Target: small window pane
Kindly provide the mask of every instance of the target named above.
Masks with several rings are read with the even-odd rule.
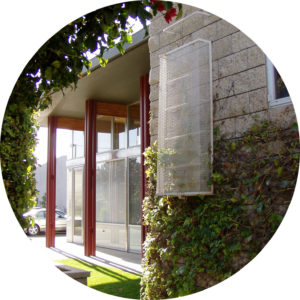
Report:
[[[73,158],[85,157],[84,156],[84,132],[82,131],[73,131]]]
[[[125,129],[125,125],[126,119],[124,118],[114,118],[114,142],[113,140],[114,145],[113,149],[124,149],[125,147],[125,136],[126,138]]]
[[[74,171],[74,184],[75,188],[74,201],[74,235],[82,236],[83,230],[83,169],[79,169]]]
[[[110,164],[107,162],[103,163],[101,163],[97,164],[96,179],[96,220],[99,222],[106,223],[110,223],[111,219],[110,208],[110,183],[109,185],[110,179]]]
[[[102,116],[97,116],[97,152],[99,153],[112,150],[111,149],[111,141],[112,117]]]
[[[275,80],[276,98],[277,99],[282,98],[290,96],[289,95],[288,91],[280,75],[275,67],[274,66]]]
[[[134,104],[136,105],[129,106],[129,116],[128,123],[129,147],[140,145],[140,105],[138,104]]]

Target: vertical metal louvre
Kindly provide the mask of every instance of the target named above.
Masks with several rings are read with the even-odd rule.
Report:
[[[212,86],[211,63],[211,42],[199,39],[175,49],[165,54],[160,57],[160,74],[159,107],[158,132],[158,168],[157,195],[184,195],[211,194],[213,189],[208,183],[211,174],[213,129],[212,126]]]

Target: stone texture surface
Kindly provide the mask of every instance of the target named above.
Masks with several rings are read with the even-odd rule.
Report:
[[[159,56],[196,39],[208,40],[212,42],[212,85],[214,104],[214,123],[221,125],[221,132],[231,137],[238,136],[249,127],[254,115],[258,118],[269,118],[275,120],[280,120],[284,125],[289,120],[293,119],[293,109],[288,108],[283,117],[283,108],[269,110],[269,104],[267,98],[267,81],[264,52],[248,37],[234,26],[218,17],[191,6],[183,5],[183,18],[191,16],[172,26],[176,21],[167,24],[162,16],[158,14],[151,23],[149,29],[150,35],[149,42],[150,60],[151,68],[149,76],[151,109],[153,119],[150,124],[152,142],[157,138],[159,89]]]
[[[248,64],[247,59],[248,55],[247,50],[245,50],[225,57],[219,60],[219,78],[241,72],[247,69],[248,68]]]
[[[245,34],[239,31],[231,35],[232,39],[232,44],[233,52],[238,52],[242,50],[250,47],[255,45],[253,41],[248,38]]]
[[[296,117],[296,116],[293,105],[288,105],[290,106],[284,106],[270,109],[269,112],[269,119],[274,122],[279,126],[283,128],[285,128],[289,127],[292,123],[297,122]]]
[[[262,88],[260,89],[259,89],[249,92],[249,96],[250,112],[254,112],[263,110],[267,110],[268,108],[267,92],[267,88]]]
[[[156,35],[152,36],[151,36],[148,41],[148,45],[150,53],[155,51],[159,49],[160,47],[159,41],[159,37]]]
[[[242,136],[244,132],[248,130],[255,122],[255,121],[259,121],[268,120],[268,112],[266,111],[261,111],[261,112],[250,114],[249,114],[239,117],[236,118],[236,137]]]
[[[234,96],[217,101],[215,102],[214,121],[227,118],[230,118],[242,115],[247,114],[250,112],[249,101],[249,97],[248,93],[244,93],[236,96]]]
[[[231,24],[213,15],[195,14],[198,9],[190,6],[183,5],[183,17],[193,14],[190,19],[187,19],[165,31],[163,31],[168,25],[162,17],[156,17],[149,27],[150,34],[149,45],[151,69],[149,78],[150,88],[150,109],[151,113],[150,130],[150,140],[151,146],[158,138],[159,79],[159,56],[171,50],[198,39],[208,40],[212,42],[212,67],[213,117],[214,126],[219,128],[220,135],[224,135],[229,139],[235,139],[240,137],[257,121],[270,120],[285,128],[296,121],[295,113],[292,105],[270,109],[267,97],[268,93],[265,56],[259,47],[255,45],[253,41]],[[211,276],[203,274],[196,279],[196,286],[206,288],[214,284]],[[233,265],[237,270],[247,263],[249,259],[246,254],[243,253],[233,261]],[[275,144],[270,146],[279,151],[281,145]],[[184,264],[184,259],[180,257],[179,262]]]
[[[158,133],[158,118],[152,118],[149,123],[151,124],[149,124],[150,126],[150,135],[157,135]]]
[[[200,39],[198,38],[203,39],[213,41],[217,39],[217,23],[213,23],[196,31],[191,34],[191,39],[193,40]]]
[[[266,62],[266,58],[264,54],[259,47],[255,46],[253,47],[252,47],[247,50],[248,58],[248,68],[250,68],[265,64]]]
[[[229,55],[233,53],[231,36],[227,36],[223,38],[216,41],[212,43],[212,57],[213,61],[223,57]]]
[[[153,84],[151,87],[150,93],[149,97],[150,101],[155,101],[159,99],[159,84]]]
[[[217,39],[219,39],[236,32],[239,31],[236,27],[229,23],[224,20],[219,20],[217,23]]]
[[[159,101],[157,99],[156,101],[150,102],[150,108],[151,116],[154,120],[154,118],[158,118],[158,105]]]
[[[215,127],[219,127],[219,131],[220,135],[223,135],[227,137],[228,138],[234,138],[236,134],[236,127],[235,118],[231,118],[220,121],[215,121],[214,124]]]
[[[159,68],[158,66],[154,68],[152,68],[150,69],[149,78],[149,82],[150,86],[155,85],[153,84],[158,84],[159,82]]]

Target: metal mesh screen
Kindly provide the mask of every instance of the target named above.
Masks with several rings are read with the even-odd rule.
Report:
[[[212,91],[211,68],[211,45],[209,41],[197,40],[164,54],[160,59],[160,77],[158,135],[158,167],[157,190],[157,195],[179,195],[212,194],[212,186],[207,184],[211,173],[212,151]]]

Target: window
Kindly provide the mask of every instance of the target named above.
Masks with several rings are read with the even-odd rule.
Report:
[[[112,126],[112,117],[106,116],[97,116],[97,126],[96,124],[97,130],[97,153],[105,152],[107,151],[111,151],[111,142],[112,134],[111,136]]]
[[[131,147],[135,146],[140,145],[140,115],[139,117],[140,110],[140,106],[138,102],[137,104],[136,104],[129,106],[128,113],[128,146]]]
[[[72,154],[73,152],[72,156],[73,158],[77,158],[84,157],[84,132],[82,131],[73,131],[73,135]]]
[[[280,75],[277,70],[269,59],[267,57],[266,62],[267,71],[268,89],[268,96],[269,106],[272,107],[287,105],[292,104],[288,91]]]
[[[211,60],[211,42],[199,39],[164,54],[160,57],[160,87],[158,127],[158,168],[157,195],[187,195],[208,194],[212,194],[212,187],[208,183],[211,174],[212,152],[212,95]]]
[[[126,132],[125,127],[126,119],[124,118],[119,118],[115,117],[114,119],[113,126],[113,149],[124,149],[125,147],[126,135],[125,137]]]

